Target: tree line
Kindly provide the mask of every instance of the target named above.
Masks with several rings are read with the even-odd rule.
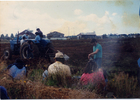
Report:
[[[2,34],[1,33],[0,39],[4,39],[9,40],[14,38],[18,35],[16,33],[15,36],[12,32],[10,36],[7,34],[6,35]]]

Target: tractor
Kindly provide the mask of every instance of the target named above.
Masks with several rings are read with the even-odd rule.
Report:
[[[43,38],[40,40],[40,44],[38,46],[37,43],[36,44],[35,39],[25,39],[25,42],[21,45],[20,46],[20,41],[22,38],[22,36],[17,35],[17,37],[13,38],[15,39],[10,40],[10,49],[8,49],[4,50],[4,59],[12,59],[12,55],[20,55],[20,58],[23,59],[28,59],[28,45],[29,45],[28,41],[32,41],[32,46],[31,44],[33,51],[33,58],[43,57],[49,60],[50,63],[54,62],[54,59],[53,59],[55,55],[54,53],[54,49],[51,41],[47,38]]]

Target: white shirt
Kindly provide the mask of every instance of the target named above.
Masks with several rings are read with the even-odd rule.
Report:
[[[26,41],[23,39],[21,40],[20,41],[20,45],[21,45]]]
[[[48,76],[49,76],[53,74],[59,74],[67,76],[71,76],[71,72],[69,66],[66,65],[61,63],[62,62],[56,61],[55,63],[51,64],[48,68]]]
[[[45,70],[42,75],[44,81],[48,76],[48,72],[49,71]]]

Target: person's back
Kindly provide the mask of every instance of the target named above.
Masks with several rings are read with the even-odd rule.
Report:
[[[56,85],[64,85],[64,84],[69,86],[70,84],[71,78],[71,74],[70,67],[69,66],[64,64],[64,55],[60,52],[59,52],[55,54],[55,59],[56,61],[48,67],[48,76],[49,78],[54,80],[54,81],[59,84]]]
[[[24,78],[24,77],[26,74],[26,68],[24,67],[21,69],[17,68],[16,64],[15,66],[14,64],[9,70],[9,74],[15,79],[20,79]]]
[[[90,73],[91,74],[87,73],[83,73],[80,80],[83,86],[84,85],[93,84],[94,85],[100,83],[104,83],[104,86],[105,85],[104,81],[105,83],[104,75],[103,77],[103,72],[99,71],[96,72]]]
[[[15,63],[10,65],[9,65],[7,69],[9,70],[9,75],[15,79],[21,79],[25,77],[26,75],[26,69],[23,62],[19,59],[17,59]]]
[[[67,76],[71,76],[71,74],[69,66],[66,65],[58,61],[56,61],[56,62],[50,65],[48,69],[48,74],[50,75],[57,74],[61,74]]]
[[[100,83],[105,82],[105,77],[104,79],[103,71],[99,70],[98,71],[97,64],[92,60],[88,61],[88,62],[81,77],[80,82],[83,86],[84,85],[92,84],[92,85]]]

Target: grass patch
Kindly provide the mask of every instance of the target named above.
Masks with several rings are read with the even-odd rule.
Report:
[[[108,90],[113,92],[117,97],[118,98],[127,98],[131,97],[131,99],[136,91],[137,85],[137,78],[132,76],[133,77],[129,77],[129,75],[124,73],[125,72],[120,72],[117,76],[117,74],[114,75],[114,79],[113,77],[110,81],[109,79],[108,86]]]
[[[29,71],[28,74],[27,78],[32,81],[42,81],[42,73],[45,71],[42,69],[33,69]]]

